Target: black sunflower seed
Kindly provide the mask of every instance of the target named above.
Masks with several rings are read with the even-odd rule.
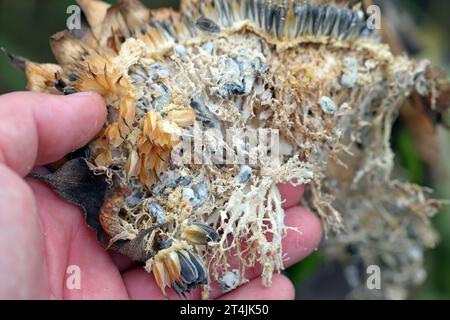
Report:
[[[208,277],[207,276],[206,269],[203,265],[202,261],[195,255],[189,252],[189,254],[188,252],[191,261],[194,265],[198,273],[197,281],[197,284],[206,284],[207,282]]]
[[[200,228],[207,234],[206,236],[208,240],[208,241],[217,242],[219,238],[219,235],[216,230],[208,225],[201,223],[193,223],[192,225],[198,226]]]
[[[185,298],[186,298],[186,293],[190,293],[190,289],[187,284],[186,284],[179,282],[175,282],[172,286],[172,288],[175,292],[176,294]]]
[[[183,281],[187,284],[189,284],[197,281],[198,275],[197,269],[194,264],[190,261],[190,259],[181,252],[178,252],[181,268],[181,274]]]

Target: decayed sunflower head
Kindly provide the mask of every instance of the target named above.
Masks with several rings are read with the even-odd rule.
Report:
[[[383,278],[386,290],[413,285],[424,261],[408,253],[433,244],[433,233],[424,220],[435,212],[440,203],[428,198],[428,190],[391,180],[393,158],[389,143],[391,128],[401,104],[415,92],[435,103],[439,94],[428,62],[415,62],[404,56],[393,56],[388,46],[380,43],[368,24],[364,6],[350,1],[262,0],[183,0],[180,13],[165,9],[151,12],[136,0],[121,0],[114,6],[95,0],[79,0],[86,21],[81,30],[61,32],[51,38],[51,47],[60,65],[37,64],[15,57],[15,63],[24,65],[29,79],[29,90],[67,95],[78,91],[96,91],[104,97],[108,106],[108,117],[103,130],[86,148],[85,161],[72,160],[53,175],[62,178],[69,172],[77,179],[94,183],[104,179],[95,192],[101,201],[87,204],[80,198],[76,202],[86,210],[88,224],[96,229],[101,244],[146,264],[146,270],[153,273],[160,288],[172,287],[179,295],[204,285],[207,290],[212,280],[221,280],[224,288],[244,282],[246,268],[262,264],[264,284],[269,285],[272,273],[283,269],[282,239],[286,233],[281,197],[275,185],[291,181],[308,186],[305,203],[319,214],[329,235],[329,255],[346,258],[345,247],[358,245],[357,258],[349,259],[359,265],[376,264],[386,266]],[[67,189],[53,186],[62,196],[67,197]],[[237,259],[237,269],[231,270],[231,261]]]

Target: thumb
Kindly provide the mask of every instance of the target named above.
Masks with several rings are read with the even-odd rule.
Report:
[[[80,93],[68,96],[58,96],[38,93],[24,92],[19,92],[0,96],[0,161],[22,176],[28,174],[34,166],[46,164],[61,159],[65,155],[87,144],[103,126],[106,115],[105,103],[97,93]]]

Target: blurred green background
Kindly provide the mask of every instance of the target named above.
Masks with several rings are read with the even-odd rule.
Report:
[[[69,5],[74,4],[74,0],[0,0],[0,47],[5,47],[11,52],[28,58],[37,62],[54,62],[48,43],[49,36],[63,29],[67,18],[66,10]],[[401,22],[396,25],[404,35],[404,40],[410,53],[419,58],[427,57],[436,65],[450,71],[450,20],[448,16],[450,9],[450,0],[388,0],[380,2],[394,3],[397,10],[388,7],[384,13]],[[408,129],[399,122],[393,140],[399,162],[405,169],[405,175],[412,181],[436,188],[438,197],[450,199],[450,135],[443,131],[439,132],[441,148],[441,167],[431,170],[419,159],[415,144]],[[427,259],[429,277],[427,283],[415,293],[415,298],[428,299],[450,299],[450,210],[446,209],[433,220],[441,236],[440,245],[434,250],[429,252]],[[320,251],[286,271],[301,292],[303,283],[320,267],[325,263]],[[18,90],[24,90],[26,84],[25,77],[9,65],[8,59],[0,55],[0,94]],[[178,7],[178,0],[142,0],[150,7],[155,8],[163,6]]]

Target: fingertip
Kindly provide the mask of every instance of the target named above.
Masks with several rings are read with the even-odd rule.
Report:
[[[0,163],[0,225],[3,229],[0,233],[0,250],[2,254],[0,261],[0,299],[43,299],[48,297],[44,294],[48,291],[46,274],[47,274],[46,266],[42,263],[42,257],[45,252],[41,222],[38,216],[36,200],[30,187],[18,175],[5,165]]]
[[[88,125],[80,123],[82,127],[90,130],[89,134],[90,136],[94,135],[101,129],[105,122],[107,113],[104,99],[98,94],[94,92],[81,92],[71,95],[65,96],[63,97],[73,109],[73,112],[78,114],[77,118],[80,118],[84,120],[88,121]]]
[[[261,277],[259,277],[220,298],[220,300],[293,300],[295,297],[295,289],[292,283],[286,276],[279,274],[274,274],[272,279],[272,283],[271,287],[267,287],[263,286]]]
[[[59,160],[66,154],[85,146],[101,129],[106,119],[106,109],[104,99],[99,95],[90,91],[67,96],[48,96],[44,98],[48,101],[42,101],[43,106],[40,110],[34,109],[40,138],[39,145],[39,150],[36,163],[40,165]]]
[[[291,265],[296,262],[306,257],[318,248],[323,236],[323,231],[322,224],[318,216],[306,208],[300,207],[294,207],[286,210],[286,216],[285,221],[286,225],[295,229],[293,230],[289,230],[287,236],[284,241],[284,249],[290,258],[286,263],[287,266]]]
[[[180,300],[181,298],[175,294],[173,290],[169,288],[166,288],[167,297],[164,295],[156,283],[153,275],[148,273],[142,268],[136,268],[123,273],[123,280],[130,298],[132,300]],[[200,297],[198,296],[188,296],[188,299],[196,300]]]
[[[299,204],[300,201],[304,194],[305,186],[303,185],[295,186],[290,182],[287,183],[279,184],[277,186],[281,196],[281,200],[283,201],[282,208],[287,209]]]
[[[279,291],[279,295],[273,298],[276,300],[294,300],[296,294],[294,285],[290,279],[284,275],[280,274],[276,274],[274,275],[273,276],[273,281],[276,282],[276,287],[278,287]]]
[[[102,96],[95,92],[79,92],[74,94],[63,96],[59,96],[57,97],[61,97],[66,100],[74,102],[84,107],[89,107],[98,111],[100,115],[101,114],[106,115],[105,102]]]

